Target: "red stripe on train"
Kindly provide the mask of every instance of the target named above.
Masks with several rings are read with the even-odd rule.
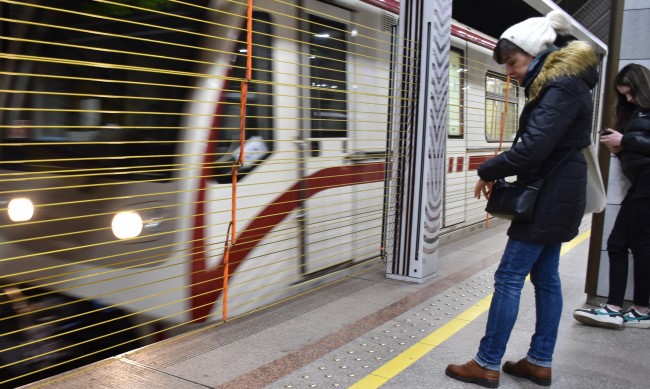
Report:
[[[487,49],[492,50],[496,47],[496,42],[489,39],[483,37],[465,28],[452,24],[451,29],[451,34],[466,41],[471,42]]]
[[[497,43],[492,40],[484,37],[468,29],[452,24],[451,29],[451,35],[458,37],[466,41],[474,43],[489,50],[493,50]],[[400,2],[396,0],[361,0],[364,2],[393,13],[399,16],[400,10]]]
[[[481,155],[477,156],[470,156],[469,159],[468,171],[472,171],[477,169],[482,163],[492,158],[494,158],[494,155]]]
[[[400,2],[397,0],[361,0],[364,2],[395,14],[399,14],[400,10]]]
[[[264,209],[237,238],[236,243],[231,249],[230,256],[229,275],[233,274],[251,252],[273,228],[299,207],[301,198],[305,199],[325,190],[345,186],[382,181],[384,179],[385,163],[369,163],[356,165],[327,168],[319,171],[304,180],[304,186],[302,190],[299,182],[295,184],[286,192],[282,194]],[[220,265],[210,270],[206,270],[206,253],[204,207],[205,202],[206,180],[202,178],[196,208],[194,235],[192,247],[191,286],[191,311],[192,320],[197,322],[206,320],[222,291],[225,270],[222,257]],[[202,177],[207,177],[206,173]]]

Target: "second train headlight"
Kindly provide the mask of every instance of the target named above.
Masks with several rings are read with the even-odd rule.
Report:
[[[130,239],[139,236],[143,230],[144,225],[142,216],[136,211],[123,211],[117,213],[113,218],[111,225],[113,234],[119,239]]]
[[[33,202],[28,198],[24,198],[15,198],[9,201],[7,205],[7,209],[8,215],[11,221],[15,222],[19,222],[28,221],[33,217],[35,208]]]

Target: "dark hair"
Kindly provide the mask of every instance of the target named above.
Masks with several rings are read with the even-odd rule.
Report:
[[[493,51],[493,59],[499,64],[503,64],[507,57],[517,53],[528,54],[527,52],[522,49],[514,43],[505,38],[501,38],[497,43]]]
[[[617,97],[615,111],[614,128],[621,132],[625,125],[635,111],[639,108],[645,110],[650,109],[650,70],[643,66],[638,64],[631,63],[622,68],[617,74],[614,80],[614,87],[622,86],[626,86],[630,88],[630,93],[634,98],[635,104],[628,102],[626,96],[621,94],[616,90]]]

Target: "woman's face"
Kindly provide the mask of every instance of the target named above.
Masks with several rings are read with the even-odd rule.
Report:
[[[616,88],[621,95],[625,96],[626,99],[628,103],[635,104],[636,106],[636,103],[630,87],[626,85],[617,85]]]
[[[510,77],[516,79],[520,85],[523,84],[524,79],[530,65],[534,57],[528,54],[520,52],[516,52],[509,55],[505,58],[504,63],[506,66],[506,71]]]

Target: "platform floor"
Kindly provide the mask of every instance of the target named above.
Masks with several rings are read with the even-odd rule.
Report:
[[[364,272],[277,306],[189,335],[184,335],[69,373],[27,386],[71,389],[108,388],[133,389],[175,388],[377,388],[471,388],[479,386],[457,382],[444,375],[446,364],[467,362],[474,354],[484,330],[496,266],[506,242],[506,223],[484,229],[479,229],[466,238],[442,244],[437,277],[421,284],[385,279],[383,263],[378,262]],[[650,330],[638,329],[608,330],[581,325],[572,318],[573,309],[585,306],[584,282],[589,241],[589,230],[587,224],[578,238],[563,247],[561,270],[564,293],[564,311],[553,366],[553,388],[650,388]],[[532,285],[528,282],[524,289],[518,321],[512,334],[504,360],[517,360],[525,355],[534,326],[534,299]],[[532,388],[538,385],[502,373],[500,388]]]

